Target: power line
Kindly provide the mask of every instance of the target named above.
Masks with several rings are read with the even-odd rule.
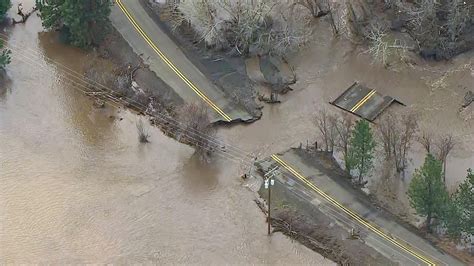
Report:
[[[194,141],[193,143],[197,146],[211,152],[217,152],[221,157],[232,160],[250,167],[251,162],[244,158],[248,155],[243,156],[240,154],[233,154],[220,149],[221,147],[214,149],[206,145],[205,140],[210,141],[213,140],[203,137],[194,137],[189,135],[187,130],[183,130],[181,134]],[[58,74],[62,79],[70,82],[76,86],[72,87],[86,94],[91,92],[88,87],[83,84],[63,75]],[[6,45],[6,47],[18,52],[23,59],[19,58],[22,61],[31,66],[42,66],[41,64],[24,55],[19,51],[10,45]],[[119,99],[112,95],[107,95],[109,100],[107,103],[117,108],[121,108],[118,104],[122,104],[126,101]],[[159,115],[150,115],[163,121],[165,127],[169,127],[169,124],[173,124],[176,120],[170,122],[167,115],[165,116],[158,112]],[[47,74],[52,76],[53,75],[42,68],[40,68],[43,72]],[[80,87],[84,88],[85,90],[78,88]],[[138,110],[142,110],[142,108],[138,108]],[[181,128],[183,127],[177,126]]]
[[[206,140],[210,142],[218,145],[219,149],[211,150],[214,151],[219,151],[225,153],[226,155],[239,160],[239,162],[245,161],[244,157],[245,158],[250,156],[241,152],[233,151],[228,152],[224,150],[221,150],[220,146],[224,144],[224,148],[227,146],[231,146],[222,141],[216,141],[210,137],[207,137],[204,133],[198,134],[194,132],[190,132],[181,126],[177,125],[179,122],[164,115],[160,113],[154,115],[149,113],[148,111],[144,110],[144,113],[148,114],[153,117],[161,119],[165,124],[172,124],[176,125],[183,130],[182,134],[185,135],[191,139],[199,142],[200,143],[204,142],[201,140]],[[13,50],[18,52],[20,56],[26,59],[21,60],[32,66],[33,65],[43,66],[36,61],[35,61],[23,54],[9,43],[7,47]],[[65,80],[69,81],[78,87],[84,88],[86,90],[77,89],[84,93],[90,93],[89,88],[83,84],[63,75],[59,75]],[[122,99],[116,97],[112,95],[105,95],[111,100],[116,103],[128,103]],[[197,138],[189,135],[188,133],[192,133],[192,134],[197,136]],[[81,81],[84,80],[76,76],[75,77]],[[67,74],[71,75],[68,71],[63,70]],[[139,110],[143,110],[143,108],[135,107]],[[203,147],[201,144],[197,146]],[[49,71],[45,73],[50,74]],[[40,68],[42,70],[44,69]],[[118,106],[114,105],[116,107]]]
[[[40,56],[45,60],[58,66],[67,74],[78,80],[96,88],[97,86],[106,90],[112,94],[116,94],[116,91],[96,81],[91,79],[64,65],[42,54],[38,51],[25,46],[19,48],[21,52],[30,50],[30,55]],[[204,138],[213,143],[217,145],[222,146],[228,147],[236,152],[244,153],[247,157],[249,153],[237,147],[224,142],[218,139],[210,137],[203,133],[191,128],[185,130],[193,131],[193,134],[200,135],[200,137]],[[148,107],[130,97],[119,97],[125,99],[124,102],[145,113],[147,111]],[[10,47],[16,46],[11,44],[13,42],[3,38],[8,37],[7,35],[0,33],[1,39],[8,43]],[[166,116],[166,119],[172,120],[175,123],[183,125],[182,123],[172,118],[173,117]],[[17,47],[21,47],[18,44]]]

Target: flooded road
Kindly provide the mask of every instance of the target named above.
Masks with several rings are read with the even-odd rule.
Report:
[[[92,102],[66,80],[58,77],[62,70],[26,50],[15,50],[12,55],[13,61],[8,67],[9,82],[0,90],[0,264],[13,263],[198,263],[202,264],[213,263],[331,264],[319,255],[277,233],[270,238],[266,236],[265,218],[253,202],[253,194],[242,186],[237,174],[239,166],[223,160],[217,160],[211,165],[203,164],[194,156],[192,149],[165,136],[156,128],[149,128],[151,143],[143,145],[138,142],[135,124],[139,117],[126,111],[112,107],[94,109]],[[29,47],[77,71],[91,58],[79,50],[59,45],[54,34],[43,34],[38,16],[32,15],[26,25],[17,25],[8,31],[10,41]],[[26,10],[35,2],[29,1]],[[29,62],[24,56],[35,59]]]
[[[239,166],[228,160],[215,160],[212,165],[202,164],[193,154],[193,150],[163,135],[158,129],[150,128],[151,143],[144,145],[138,143],[135,124],[140,117],[118,108],[94,109],[91,101],[67,81],[57,77],[63,71],[29,50],[14,50],[12,63],[8,68],[9,81],[0,90],[0,263],[143,263],[150,262],[173,263],[217,263],[330,264],[322,257],[279,234],[267,238],[265,219],[253,202],[253,194],[241,186],[238,176]],[[240,125],[221,129],[219,134],[235,146],[268,155],[315,139],[318,134],[313,122],[314,111],[335,97],[355,80],[360,80],[388,95],[395,96],[409,105],[419,106],[423,113],[423,122],[441,125],[445,120],[467,144],[454,151],[448,162],[448,182],[456,183],[465,177],[465,169],[473,165],[473,123],[462,123],[453,111],[434,113],[429,104],[435,98],[440,105],[457,97],[451,93],[432,93],[419,73],[408,71],[395,73],[370,65],[365,57],[340,52],[349,50],[346,43],[327,43],[331,38],[321,34],[320,46],[310,47],[294,60],[299,80],[288,95],[281,97],[282,104],[264,107],[262,119],[249,126]],[[9,33],[10,40],[38,51],[42,54],[78,71],[92,58],[79,50],[59,45],[54,34],[43,34],[38,16],[32,15],[26,25],[16,25]],[[423,156],[421,150],[414,155],[412,166],[418,167]],[[467,84],[471,84],[472,76],[461,78]],[[27,10],[34,1],[28,1]]]
[[[406,109],[410,108],[419,114],[420,129],[440,135],[449,133],[453,135],[457,142],[455,147],[448,157],[447,172],[447,183],[452,191],[466,176],[466,169],[474,167],[474,117],[465,120],[459,113],[465,91],[474,89],[474,52],[463,54],[448,62],[426,62],[420,59],[413,66],[403,65],[395,65],[391,70],[373,63],[371,57],[344,38],[334,39],[330,27],[321,22],[316,28],[315,40],[295,56],[288,59],[295,68],[297,83],[291,86],[293,91],[279,97],[281,104],[265,105],[262,118],[249,126],[239,125],[224,130],[221,134],[248,150],[263,149],[261,143],[265,143],[265,155],[286,150],[290,146],[294,147],[317,141],[320,134],[314,123],[315,114],[318,109],[325,108],[330,111],[339,112],[330,102],[334,100],[356,81],[361,82],[385,95],[392,96],[407,105]],[[416,142],[409,157],[408,173],[422,165],[426,153]],[[251,78],[257,82],[263,78],[260,73],[251,73]],[[402,183],[406,187],[410,179],[408,175]],[[429,86],[435,82],[441,86]],[[250,66],[255,71],[255,65]],[[474,110],[472,105],[470,110]]]

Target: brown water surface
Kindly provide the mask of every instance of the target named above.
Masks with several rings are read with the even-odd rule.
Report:
[[[264,216],[252,201],[254,194],[242,187],[237,174],[239,166],[223,160],[215,160],[213,164],[203,164],[194,156],[192,149],[165,136],[157,128],[149,128],[151,143],[144,145],[138,142],[135,124],[139,117],[129,112],[112,107],[94,109],[90,100],[68,81],[61,77],[65,72],[56,65],[48,62],[44,57],[49,57],[79,72],[91,57],[77,49],[58,44],[56,34],[43,34],[39,18],[33,14],[25,25],[17,25],[7,31],[14,46],[13,61],[8,67],[9,80],[0,92],[0,263],[134,263],[214,263],[331,264],[319,255],[279,234],[267,237]],[[25,3],[25,9],[31,8],[33,1]]]
[[[403,109],[411,108],[420,115],[420,128],[439,135],[452,134],[458,143],[448,157],[447,174],[447,184],[451,191],[466,177],[466,171],[469,167],[474,168],[474,116],[465,120],[459,111],[465,92],[469,89],[474,91],[474,52],[463,54],[448,62],[431,62],[422,60],[416,56],[412,66],[395,62],[389,70],[373,62],[372,58],[361,48],[354,45],[345,38],[333,38],[330,27],[323,22],[317,22],[314,41],[294,56],[289,57],[290,63],[295,67],[297,78],[296,84],[292,85],[293,91],[279,97],[281,104],[265,105],[262,118],[249,126],[239,125],[225,130],[221,133],[247,150],[260,150],[265,146],[265,155],[286,150],[290,146],[294,147],[322,139],[314,123],[315,111],[323,107],[332,112],[340,112],[340,110],[329,103],[339,96],[355,81],[361,82],[385,95],[392,96],[407,105]],[[407,187],[412,171],[422,165],[426,152],[416,143],[409,155],[409,166],[402,186]],[[262,78],[255,60],[247,60],[251,77],[257,82]],[[405,197],[405,190],[401,190],[401,196]],[[469,108],[474,115],[474,105]],[[378,175],[371,178],[377,179]]]

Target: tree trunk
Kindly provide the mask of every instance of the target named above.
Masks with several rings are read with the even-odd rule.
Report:
[[[365,161],[366,160],[362,159],[361,164],[359,168],[359,184],[362,184],[362,170],[364,169],[365,165]]]
[[[350,169],[351,171],[350,166],[348,160],[348,149],[347,144],[344,148],[344,152],[343,156],[344,156],[345,169],[348,174],[350,174]]]
[[[447,158],[445,158],[444,161],[443,177],[443,182],[446,187],[446,172]]]
[[[426,223],[427,231],[430,232],[431,232],[431,225],[432,215],[430,211],[427,215]]]

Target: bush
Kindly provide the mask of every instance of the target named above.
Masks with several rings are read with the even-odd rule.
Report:
[[[3,70],[6,66],[7,65],[11,62],[11,50],[7,49],[3,49],[0,53],[0,70]],[[4,45],[3,46],[3,41],[0,40],[0,49],[2,49]]]
[[[474,1],[470,0],[446,0],[442,1],[432,0],[417,0],[412,3],[401,0],[391,0],[389,5],[394,7],[400,17],[405,17],[405,26],[420,46],[420,52],[423,57],[431,57],[435,59],[447,59],[472,48],[474,44],[471,36],[474,29]]]
[[[149,142],[149,138],[150,136],[147,129],[146,128],[142,120],[140,119],[136,124],[139,140],[140,143],[147,143]]]
[[[250,1],[241,0],[233,1],[205,0],[198,0],[194,1],[181,1],[178,6],[184,20],[188,21],[196,32],[200,40],[204,40],[210,46],[227,50],[232,49],[245,56],[254,50],[258,53],[265,54],[271,53],[281,55],[297,49],[307,41],[311,33],[308,24],[312,15],[295,14],[303,8],[298,5],[275,0],[269,1],[260,0]]]
[[[83,0],[79,1],[73,0],[58,0],[54,1],[36,0],[36,5],[41,13],[40,15],[44,27],[48,29],[60,30],[67,42],[79,47],[84,48],[92,46],[97,46],[103,39],[110,26],[109,18],[110,12],[111,0]]]
[[[0,0],[0,21],[3,21],[8,10],[10,9],[11,5],[11,1],[9,0]]]
[[[208,107],[202,104],[189,103],[191,104],[186,104],[179,110],[179,120],[183,126],[178,134],[178,139],[195,147],[196,151],[202,155],[210,154],[216,148],[216,142],[212,140],[215,139],[216,131],[211,122],[208,110]]]

